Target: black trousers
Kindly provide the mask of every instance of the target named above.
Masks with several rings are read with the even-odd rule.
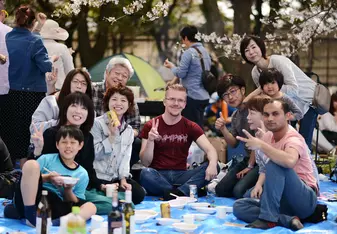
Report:
[[[182,115],[186,118],[196,123],[203,129],[204,115],[204,111],[207,105],[209,104],[209,100],[196,100],[189,97],[187,97],[186,107],[185,108],[182,112]]]

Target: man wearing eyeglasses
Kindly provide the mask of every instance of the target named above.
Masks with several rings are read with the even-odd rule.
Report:
[[[236,148],[239,142],[236,138],[238,136],[244,137],[245,135],[243,132],[244,129],[251,132],[247,121],[248,111],[243,102],[245,97],[246,87],[245,82],[241,77],[229,75],[225,75],[219,82],[217,90],[219,96],[231,106],[238,109],[232,115],[231,129],[227,130],[225,119],[221,116],[216,120],[215,127],[217,129],[222,133],[227,144]],[[255,155],[254,151],[251,151],[246,148],[246,157],[231,168],[224,178],[219,182],[215,189],[217,196],[226,197],[242,198],[247,189],[249,189],[254,186],[258,178],[258,168],[255,164]]]
[[[163,114],[151,120],[145,124],[141,133],[142,143],[140,157],[143,165],[147,167],[142,170],[140,177],[141,184],[150,195],[163,196],[165,200],[173,199],[170,194],[174,194],[178,196],[189,196],[190,192],[189,185],[196,185],[199,190],[203,187],[207,185],[209,181],[215,178],[218,173],[218,168],[217,163],[218,159],[216,151],[204,134],[202,129],[195,123],[182,116],[182,111],[186,105],[186,90],[181,84],[174,84],[167,87],[164,101],[165,111]],[[188,152],[192,141],[196,142],[199,147],[206,153],[208,160],[198,167],[191,170],[186,170]]]
[[[0,59],[1,57],[0,66],[0,124],[5,122],[4,121],[4,117],[2,115],[3,111],[1,111],[3,107],[2,107],[6,101],[6,98],[9,91],[8,70],[9,65],[8,56],[7,45],[6,47],[5,38],[6,34],[12,30],[12,28],[4,24],[5,19],[8,17],[8,13],[5,9],[3,1],[0,1]],[[0,127],[0,133],[2,132],[1,129],[1,124]]]

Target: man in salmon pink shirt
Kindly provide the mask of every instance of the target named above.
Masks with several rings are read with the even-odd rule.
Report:
[[[208,140],[200,127],[195,123],[185,118],[180,114],[185,107],[187,95],[186,90],[181,84],[174,84],[167,87],[164,101],[165,111],[161,116],[156,117],[145,124],[141,133],[142,143],[140,154],[140,158],[143,165],[147,167],[142,170],[140,177],[141,184],[150,195],[163,196],[165,200],[171,199],[170,192],[179,196],[189,196],[189,185],[196,185],[199,190],[203,187],[218,174],[217,158],[217,154],[215,149]],[[186,170],[186,166],[189,147],[193,141],[207,154],[208,161],[196,168],[191,170]]]
[[[252,150],[261,150],[269,160],[265,167],[266,173],[262,194],[260,200],[252,198],[245,198],[237,200],[234,204],[233,209],[234,214],[237,218],[249,223],[247,227],[264,229],[268,229],[277,226],[282,226],[296,231],[304,227],[300,220],[309,217],[315,210],[317,203],[318,186],[314,174],[309,152],[305,141],[301,135],[287,123],[291,117],[289,105],[280,100],[271,100],[263,107],[263,118],[264,124],[268,131],[261,139],[254,137],[244,130],[247,138],[237,137],[237,139],[246,143],[246,146]]]

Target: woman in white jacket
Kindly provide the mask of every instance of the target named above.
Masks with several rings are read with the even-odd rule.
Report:
[[[94,138],[95,155],[94,166],[98,179],[100,179],[102,184],[107,184],[118,183],[122,191],[123,190],[132,190],[132,200],[134,204],[139,204],[145,198],[145,191],[137,182],[131,179],[130,168],[130,164],[132,145],[134,138],[134,133],[132,127],[126,123],[124,114],[133,111],[134,101],[134,97],[133,92],[129,88],[121,86],[109,88],[103,97],[103,107],[105,114],[96,118],[91,132]],[[118,118],[110,118],[108,114],[111,111],[115,112]],[[102,190],[106,190],[106,186],[102,185]]]

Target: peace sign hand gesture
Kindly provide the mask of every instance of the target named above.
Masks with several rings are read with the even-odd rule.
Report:
[[[54,85],[56,83],[58,75],[58,69],[53,67],[52,68],[52,72],[48,72],[46,73],[46,77],[47,85]]]
[[[245,138],[238,136],[237,135],[236,139],[246,143],[246,147],[249,149],[254,150],[260,149],[263,142],[259,139],[253,136],[247,131],[244,129],[243,128],[243,133],[249,138]]]
[[[261,119],[261,126],[255,134],[256,137],[260,139],[262,138],[267,131],[266,127],[265,126],[263,121]]]
[[[33,122],[34,133],[33,131],[33,134],[31,136],[32,141],[34,145],[34,155],[40,155],[42,151],[44,144],[43,131],[44,133],[44,123],[41,123],[39,130]]]
[[[148,134],[148,139],[149,141],[153,141],[161,139],[161,137],[159,133],[158,134],[159,119],[155,120],[156,119],[152,119],[152,127]]]

